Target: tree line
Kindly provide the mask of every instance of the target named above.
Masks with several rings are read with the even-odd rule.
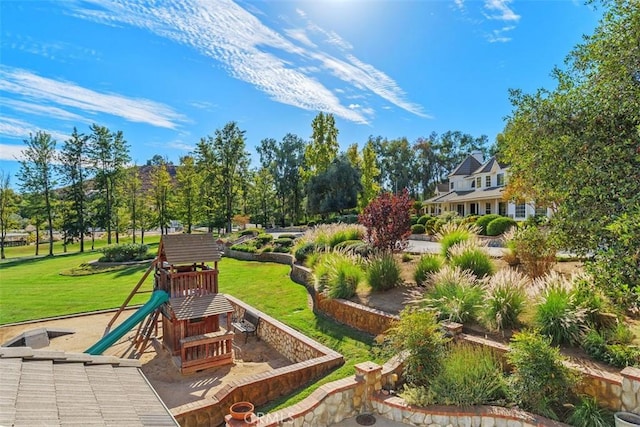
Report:
[[[97,124],[92,124],[86,134],[74,129],[72,135],[58,149],[57,142],[47,132],[37,132],[26,139],[17,179],[19,192],[14,192],[9,185],[9,176],[3,174],[0,183],[0,244],[4,258],[4,241],[8,229],[18,228],[21,218],[35,227],[37,242],[43,229],[48,233],[49,254],[53,254],[53,232],[60,231],[64,243],[79,241],[81,253],[85,250],[85,242],[97,229],[106,231],[107,244],[118,243],[122,233],[130,233],[144,241],[144,232],[155,228],[166,234],[172,220],[179,220],[188,234],[197,226],[231,231],[234,219],[269,225],[301,224],[313,219],[362,210],[379,193],[389,191],[397,194],[406,188],[413,199],[424,199],[431,195],[436,185],[472,150],[489,151],[486,136],[476,137],[457,131],[421,138],[412,143],[405,138],[391,139],[371,136],[360,149],[356,142],[341,153],[334,116],[320,112],[312,120],[310,141],[289,132],[280,140],[265,137],[257,147],[258,166],[251,167],[251,154],[247,152],[245,131],[235,122],[230,122],[199,140],[192,152],[179,158],[179,163],[175,164],[160,155],[154,155],[145,166],[132,165],[129,144],[122,133]]]

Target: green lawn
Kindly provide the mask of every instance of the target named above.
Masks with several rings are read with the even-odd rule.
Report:
[[[3,262],[0,266],[0,325],[20,321],[118,307],[145,272],[146,266],[136,266],[117,271],[77,277],[61,276],[60,272],[69,270],[81,264],[99,258],[99,252]],[[298,393],[261,409],[263,412],[287,406],[301,400],[321,385],[354,374],[353,364],[372,359],[372,336],[361,333],[321,316],[316,316],[309,307],[306,289],[289,278],[289,266],[269,263],[247,262],[224,258],[219,264],[220,274],[219,278],[220,292],[231,294],[273,317],[311,337],[344,355],[347,363],[314,384],[308,385]],[[143,294],[134,298],[133,303],[142,303],[150,296]],[[143,288],[151,289],[153,280],[149,277]]]

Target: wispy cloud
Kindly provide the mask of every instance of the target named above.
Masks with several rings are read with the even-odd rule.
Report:
[[[34,115],[39,115],[62,120],[86,123],[92,123],[93,121],[82,116],[54,106],[39,104],[0,97],[0,102],[5,108],[9,108],[21,112]]]
[[[307,110],[328,112],[357,123],[368,123],[367,116],[344,105],[336,94],[321,83],[324,75],[315,72],[319,61],[321,71],[328,71],[351,85],[357,90],[369,91],[402,108],[422,116],[422,108],[405,100],[406,95],[391,78],[371,65],[362,62],[352,56],[347,59],[337,58],[322,50],[316,41],[309,36],[314,33],[322,34],[323,42],[338,49],[343,53],[353,47],[334,32],[327,31],[309,22],[304,11],[298,10],[298,16],[306,21],[305,28],[291,28],[281,33],[265,25],[253,14],[230,0],[221,0],[213,2],[200,2],[193,0],[177,2],[159,2],[149,5],[126,2],[92,0],[95,7],[75,10],[77,16],[109,24],[119,23],[135,26],[192,47],[204,55],[224,64],[231,77],[250,83],[276,101]],[[377,77],[370,77],[367,73],[372,73]]]
[[[485,0],[484,6],[489,12],[489,14],[486,14],[487,18],[492,19],[507,21],[512,21],[516,22],[520,20],[520,15],[517,15],[509,6],[512,0]]]
[[[504,34],[515,29],[515,26],[507,26],[500,29],[493,30],[491,33],[487,34],[487,39],[490,43],[503,42],[509,42],[512,38]]]
[[[15,139],[28,139],[30,134],[34,134],[38,131],[42,131],[50,134],[57,142],[61,142],[67,140],[70,136],[61,131],[48,129],[43,129],[22,120],[3,116],[0,116],[0,136]],[[1,152],[0,156],[5,160],[15,160],[10,149],[9,154]],[[19,146],[23,150],[23,146]]]
[[[24,150],[25,146],[21,145],[9,144],[4,144],[0,143],[0,160],[6,160],[10,161],[21,160],[23,159],[22,151]]]
[[[169,106],[146,99],[131,98],[117,94],[103,93],[84,88],[72,82],[51,79],[34,74],[26,70],[6,67],[0,67],[0,91],[12,94],[14,98],[17,96],[22,98],[23,102],[37,104],[51,104],[78,109],[79,111],[93,113],[103,113],[123,118],[132,122],[146,123],[158,127],[175,129],[178,123],[186,120],[184,116],[176,112]],[[45,107],[35,107],[31,112],[37,114]]]
[[[94,61],[100,60],[100,56],[95,49],[88,48],[77,45],[56,41],[49,41],[35,40],[31,37],[20,34],[7,33],[3,33],[0,43],[3,49],[17,50],[36,55],[52,60],[56,60],[64,62],[70,59],[76,59],[89,58]]]

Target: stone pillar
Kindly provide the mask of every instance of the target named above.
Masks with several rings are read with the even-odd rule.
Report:
[[[369,361],[361,363],[355,365],[356,374],[355,378],[358,383],[354,397],[354,410],[359,410],[360,413],[364,413],[371,412],[372,408],[370,398],[375,392],[379,392],[382,387],[382,366]]]
[[[621,371],[622,381],[621,406],[621,410],[630,412],[640,414],[640,368],[628,367]]]

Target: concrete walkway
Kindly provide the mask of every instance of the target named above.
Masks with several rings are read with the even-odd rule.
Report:
[[[420,240],[413,240],[409,239],[409,244],[406,250],[407,252],[418,253],[440,253],[440,249],[441,245],[437,242],[426,241]],[[486,251],[493,257],[498,258],[503,256],[503,248],[497,247],[485,247]]]

